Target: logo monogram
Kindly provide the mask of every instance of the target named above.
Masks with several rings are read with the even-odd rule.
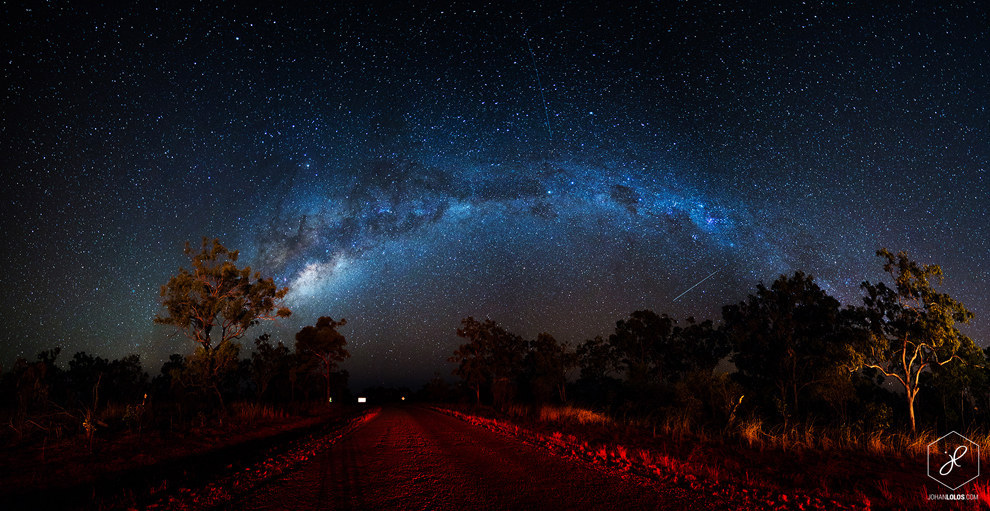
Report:
[[[953,431],[928,445],[928,476],[950,490],[954,491],[980,476],[979,445],[957,432]]]
[[[958,462],[959,459],[967,453],[968,449],[965,445],[960,445],[955,449],[954,453],[950,456],[948,461],[940,467],[939,474],[945,476],[949,475],[953,469],[953,468],[962,466]]]

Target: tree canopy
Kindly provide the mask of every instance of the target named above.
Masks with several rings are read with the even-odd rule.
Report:
[[[260,321],[290,317],[291,311],[282,305],[289,288],[277,289],[272,278],[262,278],[259,272],[252,273],[250,267],[238,268],[236,264],[239,252],[229,250],[216,239],[210,241],[204,237],[201,248],[197,253],[188,242],[184,251],[193,266],[191,270],[182,268],[161,288],[162,304],[166,311],[166,315],[156,315],[154,323],[176,326],[182,333],[208,351],[218,345],[242,337],[246,330]]]
[[[812,276],[796,271],[792,276],[781,275],[768,288],[759,283],[755,296],[750,294],[744,302],[723,307],[724,329],[732,343],[734,353],[732,359],[738,370],[738,378],[748,387],[758,391],[759,396],[775,396],[774,406],[786,418],[798,412],[801,396],[811,387],[826,381],[830,373],[845,362],[849,355],[841,334],[840,304],[817,285]]]

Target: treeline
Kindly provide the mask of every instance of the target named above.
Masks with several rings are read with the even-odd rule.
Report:
[[[59,362],[61,347],[40,352],[33,362],[20,357],[10,369],[0,372],[0,413],[7,425],[5,436],[18,438],[43,436],[55,440],[79,434],[91,436],[98,430],[106,432],[147,430],[172,431],[207,421],[222,419],[234,401],[276,406],[284,410],[298,410],[315,401],[324,403],[332,396],[341,401],[349,400],[348,371],[338,369],[337,362],[348,357],[344,337],[336,329],[347,322],[323,317],[313,326],[307,326],[297,333],[295,346],[291,348],[281,342],[273,343],[267,333],[254,340],[254,349],[248,357],[241,359],[241,345],[236,342],[225,343],[222,348],[208,351],[200,348],[190,355],[172,354],[153,377],[145,370],[137,354],[111,360],[83,352],[76,352],[63,368]]]
[[[737,420],[755,418],[783,425],[799,422],[877,430],[899,425],[905,428],[966,429],[990,421],[990,367],[987,353],[956,328],[974,316],[960,303],[934,287],[942,281],[942,270],[936,265],[919,265],[902,252],[896,255],[885,249],[876,252],[893,284],[863,282],[863,304],[844,307],[802,272],[781,276],[768,287],[761,283],[743,302],[723,306],[720,321],[676,320],[666,314],[641,309],[616,322],[613,333],[572,346],[556,341],[548,332],[532,340],[524,340],[491,320],[464,319],[456,334],[466,340],[449,360],[455,364],[463,398],[503,407],[514,402],[544,403],[571,399],[618,415],[679,422],[691,428],[725,429]],[[453,395],[434,381],[427,388]]]
[[[325,404],[335,396],[346,401],[348,373],[339,369],[339,363],[349,358],[345,338],[337,329],[345,325],[347,320],[324,317],[296,332],[294,350],[280,342],[272,344],[268,333],[256,338],[250,358],[241,358],[241,340],[249,329],[264,321],[290,317],[291,312],[283,303],[289,288],[277,288],[273,280],[236,264],[240,253],[223,246],[218,240],[204,238],[198,251],[188,242],[184,251],[191,268],[180,268],[161,289],[163,312],[154,318],[155,323],[174,327],[197,346],[191,355],[173,354],[152,379],[142,367],[137,354],[113,361],[81,352],[75,354],[65,370],[55,364],[61,348],[42,351],[34,362],[19,358],[10,371],[0,372],[0,413],[10,426],[4,433],[18,438],[33,437],[41,433],[54,439],[84,431],[91,441],[96,430],[142,430],[150,425],[162,430],[185,428],[194,422],[223,421],[230,410],[230,401],[272,405],[296,405],[317,399]]]

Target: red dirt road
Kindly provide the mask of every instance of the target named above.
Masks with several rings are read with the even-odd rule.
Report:
[[[230,504],[230,508],[247,509],[609,509],[626,511],[644,509],[705,509],[706,503],[680,489],[665,487],[637,476],[611,473],[582,463],[557,457],[543,450],[428,409],[412,407],[384,408],[376,417],[340,441],[330,449],[287,475]]]

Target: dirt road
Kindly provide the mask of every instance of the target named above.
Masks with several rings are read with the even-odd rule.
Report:
[[[543,450],[428,409],[412,407],[384,408],[373,419],[318,457],[285,476],[230,504],[229,508],[244,509],[608,509],[625,511],[643,509],[703,509],[706,505],[680,489],[663,487],[635,476],[609,473],[584,464],[554,456]]]

